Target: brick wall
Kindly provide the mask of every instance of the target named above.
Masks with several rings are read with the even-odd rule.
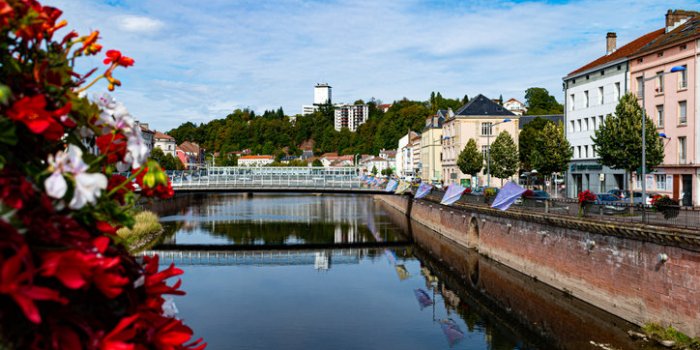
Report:
[[[692,249],[686,249],[678,245],[671,245],[584,231],[579,229],[548,225],[540,223],[499,216],[477,208],[472,210],[447,207],[435,203],[419,200],[414,202],[411,212],[412,218],[460,245],[477,247],[480,253],[516,270],[631,322],[641,325],[648,322],[671,324],[682,331],[694,336],[700,335],[700,253]],[[406,210],[408,202],[405,197],[385,197],[381,198],[388,204],[400,210]],[[478,226],[478,239],[469,239],[469,225]],[[659,254],[666,254],[669,259],[665,262],[659,262]],[[576,219],[572,219],[572,227],[581,227],[575,223]]]

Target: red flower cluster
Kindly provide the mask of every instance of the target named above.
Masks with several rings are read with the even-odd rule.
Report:
[[[175,194],[171,183],[168,178],[157,163],[149,162],[149,166],[145,166],[137,170],[138,174],[136,178],[136,182],[140,186],[142,194],[148,197],[156,197],[162,199],[169,199]]]
[[[126,137],[122,134],[117,132],[118,133],[110,133],[100,136],[96,138],[96,145],[102,154],[106,156],[108,163],[113,164],[119,161],[123,160],[127,152],[127,141]]]
[[[71,109],[71,103],[66,103],[62,108],[51,111],[46,110],[47,103],[44,95],[36,95],[31,97],[24,97],[15,102],[7,112],[7,116],[12,120],[22,122],[32,133],[42,135],[48,140],[55,141],[61,138],[64,133],[64,129],[61,123],[61,118],[68,114]]]
[[[121,205],[125,204],[125,196],[129,193],[134,192],[135,188],[133,183],[126,177],[122,175],[118,174],[113,174],[109,179],[107,190],[108,194],[113,192],[113,199],[117,200]]]
[[[117,228],[133,223],[134,178],[115,174],[117,162],[127,158],[127,139],[139,141],[127,128],[107,131],[104,125],[98,123],[101,105],[89,101],[80,93],[105,77],[112,88],[121,83],[111,76],[115,68],[133,66],[134,60],[114,50],[107,51],[107,71],[88,84],[85,79],[93,73],[79,74],[74,71],[75,59],[80,56],[96,54],[102,49],[97,31],[82,37],[72,30],[59,41],[52,40],[54,32],[67,23],[60,20],[61,10],[43,5],[35,0],[0,0],[0,38],[5,44],[0,47],[0,123],[3,129],[0,153],[0,289],[0,338],[3,342],[22,349],[109,349],[113,350],[142,349],[202,349],[205,345],[200,339],[191,343],[193,332],[179,320],[163,312],[164,294],[182,295],[179,281],[170,286],[166,280],[183,272],[172,266],[158,272],[158,258],[145,258],[141,263],[113,238]],[[137,180],[143,195],[170,198],[173,194],[172,186],[156,162],[149,162]],[[86,135],[94,135],[95,144],[103,156],[91,155],[85,145]],[[147,155],[141,154],[131,164],[139,164]]]
[[[524,198],[534,197],[532,196],[534,196],[534,192],[532,190],[528,189],[522,194],[523,199]]]
[[[597,198],[595,194],[588,190],[579,193],[578,196],[578,202],[581,204],[589,202],[594,202]]]

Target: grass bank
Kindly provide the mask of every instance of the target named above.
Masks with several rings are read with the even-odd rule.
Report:
[[[135,222],[134,226],[130,229],[126,227],[121,228],[117,231],[117,235],[123,240],[123,243],[131,253],[142,251],[146,249],[160,237],[163,232],[163,228],[159,221],[159,217],[151,211],[143,211],[136,214],[134,218]]]

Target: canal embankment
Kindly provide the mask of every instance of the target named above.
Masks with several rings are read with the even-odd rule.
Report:
[[[501,211],[478,205],[461,203],[456,206],[444,206],[432,200],[413,200],[408,197],[392,196],[375,197],[404,214],[409,214],[414,221],[429,228],[448,240],[461,246],[475,249],[482,255],[558,290],[562,297],[579,299],[639,326],[652,322],[672,326],[692,336],[700,336],[700,236],[689,230],[623,223],[610,223],[551,214],[534,213],[515,210]]]

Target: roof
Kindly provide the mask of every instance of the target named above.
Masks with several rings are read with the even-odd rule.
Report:
[[[178,148],[183,150],[184,152],[197,154],[200,152],[200,148],[198,144],[187,141],[185,141],[178,146]]]
[[[654,39],[660,37],[665,31],[664,27],[646,34],[638,38],[619,48],[615,51],[609,54],[604,55],[573,71],[568,74],[567,77],[583,72],[604,64],[626,58],[634,54],[640,49]]]
[[[657,36],[645,45],[636,53],[637,55],[647,53],[666,46],[691,40],[700,35],[700,15],[696,15],[689,19],[684,23],[668,33],[663,33],[663,35]]]
[[[323,158],[334,157],[338,157],[338,153],[336,152],[327,152],[329,153],[325,153],[320,156]]]
[[[155,131],[155,133],[154,137],[157,139],[166,139],[171,141],[175,141],[174,137],[171,136],[160,132],[159,131]]]
[[[247,156],[242,156],[238,159],[241,160],[259,160],[270,159],[274,159],[274,157],[270,155],[245,155]]]
[[[149,133],[154,134],[155,132],[149,129],[148,130],[148,126],[143,124],[140,124],[139,126],[141,130],[142,133]]]
[[[531,115],[521,116],[519,119],[519,129],[523,129],[523,127],[531,122],[535,119],[537,118],[541,118],[554,122],[554,123],[563,122],[564,118],[564,114],[560,114],[556,115]]]
[[[455,116],[515,116],[515,114],[506,109],[502,106],[489,99],[481,94],[472,99],[465,105],[460,108],[455,114]]]

